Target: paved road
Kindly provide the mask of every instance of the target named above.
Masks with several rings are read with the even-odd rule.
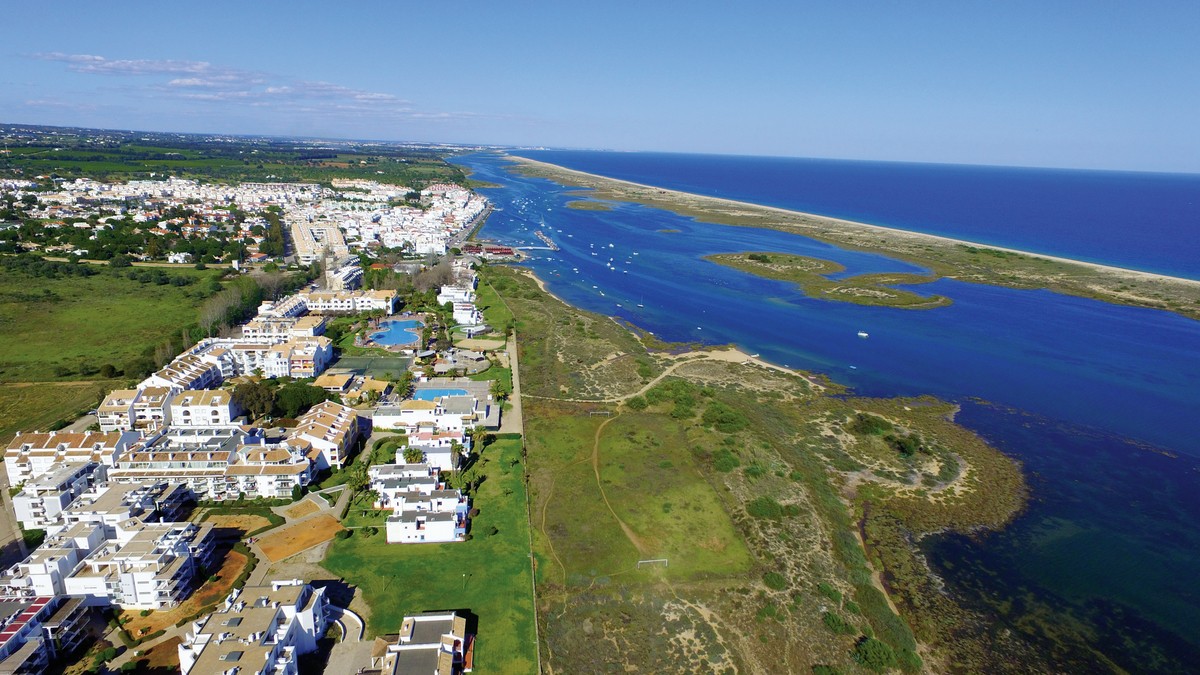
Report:
[[[516,333],[514,329],[513,334],[509,336],[506,347],[509,363],[512,373],[513,390],[509,399],[510,409],[503,414],[501,422],[500,433],[514,433],[523,434],[523,418],[521,402],[519,367],[519,360]]]

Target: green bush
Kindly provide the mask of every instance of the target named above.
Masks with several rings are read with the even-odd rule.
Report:
[[[635,411],[640,411],[645,409],[648,405],[647,400],[641,396],[634,396],[626,401],[626,406]]]
[[[766,471],[761,465],[755,464],[751,464],[744,469],[744,472],[747,477],[754,479],[758,478],[764,475]]]
[[[852,635],[857,633],[857,629],[836,614],[831,612],[825,612],[822,617],[823,622],[830,631],[836,634],[843,635]]]
[[[915,652],[907,648],[900,648],[896,653],[899,667],[906,672],[920,672],[923,667],[923,661]]]
[[[706,409],[702,417],[703,423],[725,433],[733,433],[748,427],[749,419],[742,413],[719,401],[713,401]]]
[[[773,498],[766,496],[761,496],[751,501],[747,506],[747,511],[752,517],[777,520],[783,517],[783,507]]]
[[[781,574],[777,572],[769,572],[763,575],[764,584],[774,590],[783,590],[787,585],[786,578]]]
[[[865,413],[857,413],[853,419],[846,426],[847,430],[853,433],[863,435],[881,435],[894,429],[893,425],[886,420],[878,416]]]
[[[713,468],[718,471],[725,473],[732,471],[740,465],[740,460],[730,450],[722,448],[713,454]]]
[[[350,538],[352,535],[352,530],[347,529],[341,530],[336,533],[335,537],[342,540]]]
[[[874,638],[866,637],[858,642],[853,653],[854,660],[865,667],[878,672],[882,672],[897,665],[896,653],[885,643]]]
[[[842,675],[842,671],[834,666],[824,665],[816,665],[812,666],[812,675]]]
[[[818,583],[818,592],[822,595],[836,603],[841,603],[842,599],[842,593],[836,588],[825,582]]]

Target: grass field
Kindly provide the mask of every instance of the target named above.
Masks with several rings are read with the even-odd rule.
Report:
[[[118,385],[119,381],[96,380],[76,382],[34,382],[11,384],[0,384],[0,443],[7,443],[18,431],[45,430],[56,421],[73,418],[95,406],[106,392]]]
[[[196,297],[197,284],[182,287],[141,283],[106,272],[89,277],[41,278],[10,270],[0,270],[0,380],[11,382],[77,379],[80,363],[91,365],[93,373],[106,363],[121,369],[128,362],[170,338],[178,340],[181,328],[197,322],[197,309],[202,300]],[[211,271],[180,270],[172,274],[196,277],[217,274]],[[31,300],[28,293],[32,287],[46,300]]]
[[[468,610],[479,618],[474,672],[482,674],[521,674],[538,672],[527,518],[520,438],[503,437],[485,449],[478,465],[486,478],[475,495],[473,505],[481,511],[472,526],[472,540],[453,544],[387,545],[383,533],[368,537],[357,531],[350,539],[333,541],[323,566],[360,589],[370,607],[369,631],[376,635],[398,630],[403,616],[429,610],[455,608]],[[495,526],[496,534],[487,534]]]

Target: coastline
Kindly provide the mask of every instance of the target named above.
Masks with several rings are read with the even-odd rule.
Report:
[[[829,386],[819,381],[810,373],[767,361],[756,355],[749,353],[735,345],[709,347],[704,349],[691,349],[683,353],[668,358],[675,360],[696,357],[746,365],[752,365],[802,378],[819,391],[827,391]],[[577,311],[583,311],[550,291],[542,278],[531,269],[519,267],[518,273],[531,279],[544,294]]]
[[[593,196],[661,208],[704,221],[728,225],[775,229],[805,236],[842,247],[897,257],[928,268],[939,276],[966,281],[1021,288],[1046,288],[1058,292],[1114,303],[1162,309],[1200,320],[1200,281],[1185,278],[963,240],[723,198],[701,195],[592,174],[514,155],[503,155],[526,173],[532,172],[570,186],[595,189]]]

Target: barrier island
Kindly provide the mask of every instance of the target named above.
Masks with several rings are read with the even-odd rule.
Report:
[[[938,236],[672,190],[604,177],[521,157],[508,156],[522,173],[581,188],[578,197],[637,203],[718,224],[773,229],[797,234],[848,249],[876,253],[907,261],[930,270],[935,278],[947,277],[963,281],[1026,289],[1041,289],[1113,303],[1171,311],[1193,319],[1200,319],[1200,281],[1192,280],[1004,248]]]

